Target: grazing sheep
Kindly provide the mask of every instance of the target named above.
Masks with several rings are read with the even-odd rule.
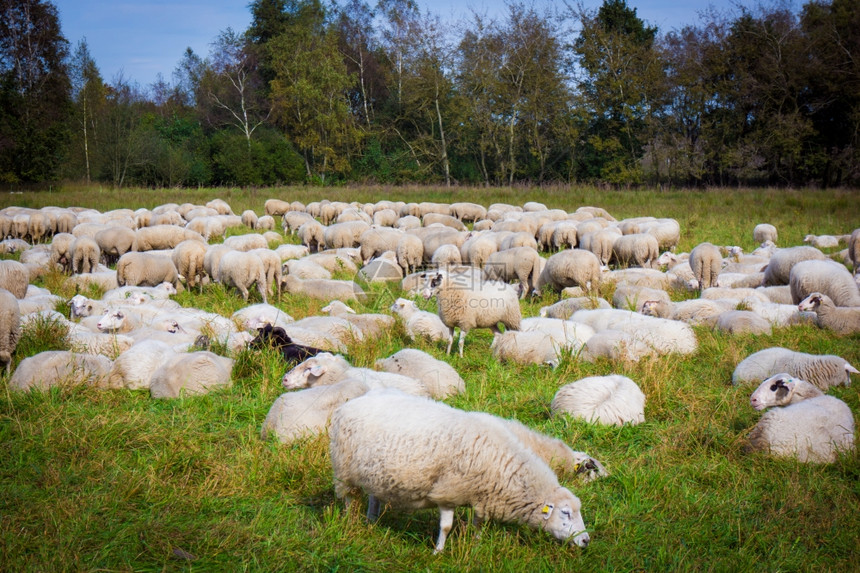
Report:
[[[413,395],[429,396],[429,390],[420,380],[395,373],[381,372],[366,368],[354,367],[342,356],[326,352],[322,352],[304,361],[285,373],[282,379],[283,386],[287,389],[296,389],[333,384],[348,378],[360,380],[370,385],[374,388],[391,387]]]
[[[444,267],[454,265],[459,265],[462,263],[460,250],[456,245],[450,244],[438,246],[432,255],[431,262],[435,267]]]
[[[677,220],[668,218],[661,218],[643,222],[639,224],[639,230],[643,233],[648,233],[654,236],[657,240],[659,249],[674,251],[680,239],[680,225]]]
[[[592,252],[597,256],[602,268],[607,267],[612,257],[613,253],[614,244],[617,239],[623,235],[617,227],[611,227],[583,234],[580,230],[579,235],[581,237],[580,244],[580,248]]]
[[[177,398],[184,394],[189,396],[205,394],[220,388],[228,388],[232,386],[231,374],[234,360],[226,357],[222,357],[207,351],[199,351],[187,353],[179,353],[168,357],[158,369],[153,372],[150,385],[150,393],[153,398]]]
[[[217,244],[208,246],[204,258],[203,266],[205,273],[209,276],[211,280],[216,282],[220,280],[219,271],[220,261],[224,254],[233,250],[222,244]]]
[[[467,202],[458,202],[450,204],[450,209],[451,215],[462,221],[470,221],[474,222],[486,218],[487,213],[487,209],[479,204]]]
[[[613,259],[622,267],[633,267],[652,268],[656,266],[659,255],[659,246],[657,238],[652,233],[636,233],[634,234],[627,234],[617,238],[613,243]]]
[[[388,315],[376,313],[365,313],[359,314],[340,300],[334,300],[320,310],[334,317],[338,317],[346,320],[356,327],[366,336],[378,337],[384,332],[389,330],[394,326],[395,318]]]
[[[453,395],[465,392],[465,383],[456,370],[447,363],[437,359],[419,349],[405,348],[386,358],[377,360],[375,364],[376,368],[383,371],[406,376],[421,381],[427,389],[431,397],[438,399],[443,399]]]
[[[177,269],[170,258],[161,255],[144,252],[129,252],[121,256],[117,264],[116,281],[118,286],[157,286],[164,282],[171,283],[175,288],[179,289],[179,281]]]
[[[97,267],[101,254],[99,246],[95,240],[85,236],[76,238],[71,244],[69,249],[72,260],[72,273],[90,273]]]
[[[185,240],[197,240],[202,242],[206,242],[201,234],[185,228],[172,225],[157,225],[138,229],[136,232],[135,240],[132,246],[132,251],[142,252],[143,251],[172,249],[181,242]]]
[[[778,235],[776,227],[773,224],[762,223],[756,225],[753,230],[753,239],[756,244],[761,244],[767,241],[772,241],[775,245],[778,241]]]
[[[0,287],[12,293],[16,298],[21,299],[25,298],[30,278],[28,270],[22,263],[12,260],[0,260]]]
[[[206,272],[204,266],[204,260],[207,252],[207,248],[206,244],[195,240],[187,240],[178,244],[174,249],[171,257],[179,275],[184,278],[188,287],[193,288],[199,284],[202,293],[203,280],[206,276]]]
[[[241,251],[231,250],[222,255],[218,268],[218,280],[228,287],[234,287],[240,292],[244,300],[248,300],[249,288],[256,283],[263,302],[267,304],[267,281],[265,265],[260,258]]]
[[[330,225],[325,229],[324,234],[325,245],[327,249],[333,249],[354,247],[359,246],[359,241],[362,234],[371,227],[363,221],[349,221],[347,222],[341,222]]]
[[[808,260],[800,262],[793,266],[790,272],[789,285],[793,304],[797,304],[811,294],[817,292],[828,296],[837,307],[860,307],[860,290],[852,275],[843,265],[831,260]]]
[[[474,235],[463,242],[460,248],[462,262],[479,268],[483,267],[490,255],[499,250],[498,246],[491,233]]]
[[[810,260],[827,260],[827,256],[814,247],[806,246],[798,246],[776,250],[771,258],[764,272],[764,277],[762,282],[762,286],[767,286],[788,285],[790,281],[790,273],[793,266],[801,261]]]
[[[71,233],[58,233],[54,235],[51,244],[51,251],[50,260],[52,264],[59,267],[61,271],[68,274],[72,272],[72,260],[70,247],[76,239]]]
[[[0,362],[4,363],[7,377],[10,371],[12,359],[12,355],[15,351],[21,334],[21,316],[18,299],[11,293],[8,290],[0,288]]]
[[[717,286],[717,280],[722,266],[723,260],[719,248],[709,242],[698,244],[690,253],[689,263],[695,278],[698,284],[698,290],[703,290],[712,287]]]
[[[404,298],[398,298],[389,309],[402,319],[408,337],[413,340],[419,337],[427,337],[431,342],[442,341],[447,342],[449,348],[453,343],[453,333],[442,321],[438,314],[420,310],[415,302]]]
[[[844,359],[835,355],[818,355],[803,353],[780,347],[772,347],[751,354],[737,365],[732,375],[732,383],[736,385],[741,383],[758,382],[779,373],[785,372],[794,377],[806,380],[824,391],[832,386],[843,385],[848,386],[851,382],[850,375],[860,372]]]
[[[492,253],[487,259],[483,268],[483,276],[485,280],[500,280],[506,282],[519,281],[520,289],[520,299],[525,298],[527,294],[534,292],[536,285],[544,264],[544,260],[533,247],[518,247]]]
[[[763,451],[778,457],[794,458],[801,462],[828,463],[834,462],[841,453],[853,452],[855,425],[852,411],[844,402],[832,396],[824,395],[821,390],[808,382],[781,372],[765,380],[750,396],[750,405],[757,410],[772,408],[764,414],[749,435],[746,451]]]
[[[630,311],[615,309],[597,309],[595,310],[580,310],[574,313],[570,320],[583,323],[592,327],[599,334],[601,330],[611,329],[623,331],[651,347],[660,354],[667,354],[675,352],[682,354],[693,354],[697,349],[697,339],[690,325],[678,321],[647,316]]]
[[[361,287],[353,281],[317,279],[310,279],[302,280],[287,273],[282,280],[284,289],[290,294],[302,294],[316,299],[329,301],[334,300],[348,301],[364,299],[366,295]]]
[[[317,221],[312,219],[299,226],[297,230],[297,235],[303,245],[307,247],[309,252],[318,252],[320,248],[325,246],[325,228]]]
[[[454,229],[458,231],[464,231],[467,229],[460,219],[448,215],[437,213],[429,213],[423,216],[423,225],[427,227],[434,224],[440,224]]]
[[[115,264],[120,257],[127,252],[131,251],[136,237],[135,231],[125,226],[112,226],[96,233],[94,239],[98,245],[107,265]]]
[[[414,272],[423,261],[424,251],[423,241],[416,235],[409,233],[403,233],[399,239],[395,247],[395,251],[398,263],[403,269],[405,273]]]
[[[254,249],[247,252],[249,255],[253,255],[259,258],[263,264],[265,273],[265,281],[267,295],[271,296],[276,292],[279,297],[282,289],[282,262],[278,254],[274,251],[265,247],[264,249]]]
[[[275,252],[279,255],[282,261],[286,261],[294,259],[300,259],[308,255],[309,251],[308,247],[301,245],[284,244],[275,248]]]
[[[829,329],[841,335],[849,335],[860,331],[860,307],[837,307],[829,297],[821,293],[815,292],[806,297],[798,306],[798,310],[816,312],[819,327]]]
[[[270,215],[263,215],[257,219],[253,228],[258,231],[273,231],[275,228],[275,223],[274,218]]]
[[[152,377],[155,372],[168,358],[176,353],[174,347],[163,341],[157,340],[143,340],[120,354],[113,363],[108,375],[107,386],[111,388],[125,388],[134,390],[150,388]]]
[[[12,390],[24,391],[39,390],[47,390],[56,386],[74,386],[84,384],[99,387],[105,386],[112,363],[110,359],[104,356],[92,354],[83,354],[67,351],[46,351],[23,359],[19,364],[9,380],[8,387]]]
[[[254,229],[258,220],[257,214],[252,210],[244,210],[241,215],[241,220],[242,224],[251,229]]]
[[[725,332],[736,335],[743,334],[772,335],[772,327],[770,322],[756,313],[745,310],[729,310],[718,315],[714,326],[717,331]]]
[[[348,401],[333,412],[330,428],[330,447],[336,496],[350,501],[363,490],[370,496],[368,518],[376,519],[381,501],[397,507],[415,509],[436,506],[440,509],[440,530],[435,552],[441,552],[453,523],[456,506],[469,505],[474,509],[477,520],[494,519],[523,522],[534,528],[546,530],[559,540],[585,547],[590,539],[581,516],[579,499],[560,485],[554,471],[503,423],[486,414],[473,414],[455,409],[441,403],[387,390],[371,392]]]
[[[579,249],[568,249],[550,256],[538,278],[534,291],[536,295],[546,286],[557,292],[567,287],[579,286],[588,291],[597,290],[601,277],[600,262],[592,252]]]
[[[282,216],[290,210],[290,204],[285,201],[277,199],[267,199],[264,204],[264,210],[265,214],[275,216]]]
[[[551,404],[551,410],[554,416],[563,413],[592,422],[608,425],[623,426],[626,422],[635,425],[645,421],[644,413],[645,395],[634,381],[624,376],[615,374],[606,376],[591,376],[563,386],[556,392]]]
[[[508,330],[518,330],[520,326],[521,312],[517,293],[505,283],[480,280],[464,286],[455,275],[438,272],[430,280],[423,293],[425,300],[436,295],[438,314],[442,321],[450,330],[452,339],[448,342],[447,353],[451,351],[454,329],[460,328],[459,344],[459,354],[462,358],[465,338],[469,330],[476,328],[489,328],[499,333],[498,324],[502,323]]]
[[[389,208],[377,210],[375,211],[372,217],[372,225],[387,227],[394,227],[399,218],[397,212]]]

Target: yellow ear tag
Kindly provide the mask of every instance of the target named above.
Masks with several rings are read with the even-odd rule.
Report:
[[[550,511],[550,507],[547,505],[545,505],[542,509],[542,513],[545,514],[549,513]]]

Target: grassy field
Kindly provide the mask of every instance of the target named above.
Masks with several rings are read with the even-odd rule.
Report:
[[[349,346],[349,360],[362,367],[411,344],[451,363],[466,381],[467,393],[446,401],[456,407],[513,417],[591,454],[603,462],[612,475],[594,482],[562,481],[580,497],[592,542],[588,548],[564,547],[545,534],[520,525],[491,523],[476,538],[466,509],[460,509],[443,555],[432,555],[439,520],[435,509],[406,514],[387,509],[377,524],[366,524],[359,509],[348,511],[334,496],[326,436],[286,445],[260,439],[260,425],[280,392],[281,356],[270,352],[242,352],[235,361],[232,389],[200,397],[153,401],[147,392],[65,388],[27,395],[10,392],[4,375],[0,381],[0,571],[420,571],[855,571],[860,570],[860,457],[854,452],[829,465],[803,464],[743,452],[747,434],[761,415],[749,407],[750,387],[731,386],[734,365],[754,351],[777,345],[815,354],[838,354],[860,367],[860,335],[841,337],[809,325],[775,329],[771,336],[732,336],[697,327],[700,350],[692,356],[590,364],[566,358],[557,369],[497,363],[489,353],[490,333],[476,330],[468,335],[464,357],[445,357],[444,348],[427,343],[410,344],[402,329]],[[860,226],[859,192],[806,190],[608,191],[587,188],[512,189],[368,188],[298,189],[121,190],[71,188],[50,192],[0,195],[0,206],[89,206],[102,211],[224,198],[237,213],[249,208],[261,213],[265,199],[375,201],[380,199],[519,203],[533,200],[571,211],[582,205],[602,206],[617,218],[647,215],[676,218],[683,229],[679,249],[686,252],[703,240],[753,250],[752,227],[762,221],[778,227],[782,246],[801,244],[805,235],[847,233]],[[550,417],[549,404],[558,387],[583,377],[613,373],[630,376],[646,393],[645,424],[605,428],[565,417]],[[213,284],[200,293],[184,292],[176,298],[183,304],[229,315],[244,304],[238,295]],[[63,333],[43,323],[25,333],[12,364],[39,351],[63,347]],[[296,318],[317,314],[324,303],[286,294],[276,304]],[[381,286],[359,311],[383,311],[401,293]],[[830,392],[860,412],[857,387],[838,387]],[[555,299],[549,295],[523,303],[523,316],[532,316]],[[49,274],[38,282],[67,298],[60,275]]]

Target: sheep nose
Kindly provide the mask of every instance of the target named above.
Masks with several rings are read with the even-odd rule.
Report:
[[[575,541],[578,546],[582,548],[586,548],[590,542],[590,536],[586,533],[585,533],[578,537],[577,537]]]

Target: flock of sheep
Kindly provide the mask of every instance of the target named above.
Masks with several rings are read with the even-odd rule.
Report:
[[[590,542],[577,496],[559,484],[557,474],[583,474],[585,480],[607,475],[603,465],[587,454],[512,420],[451,408],[439,400],[467,391],[466,382],[450,364],[412,347],[376,361],[375,368],[355,367],[343,356],[351,342],[381,335],[402,321],[407,338],[442,343],[450,355],[457,329],[460,356],[469,331],[488,327],[495,332],[491,350],[495,360],[555,367],[562,359],[636,361],[646,357],[697,352],[696,325],[733,333],[769,333],[773,327],[810,322],[845,336],[860,332],[860,287],[848,267],[860,268],[860,229],[841,237],[807,237],[806,245],[780,247],[776,228],[762,223],[752,231],[759,248],[747,255],[738,248],[702,243],[686,254],[675,253],[682,232],[676,220],[645,217],[617,220],[600,207],[582,207],[571,213],[537,204],[409,203],[381,201],[376,204],[266,201],[262,217],[249,210],[237,216],[226,202],[216,199],[204,205],[170,204],[151,209],[102,211],[80,208],[7,208],[0,211],[0,252],[20,255],[0,262],[0,358],[9,372],[21,331],[43,320],[66,327],[70,349],[23,357],[7,381],[9,389],[23,391],[70,384],[148,390],[155,399],[197,394],[231,386],[232,355],[263,343],[277,344],[285,358],[284,393],[273,403],[261,428],[262,437],[291,442],[309,434],[329,432],[336,494],[349,500],[368,493],[368,518],[375,519],[383,502],[406,508],[439,507],[441,525],[435,551],[443,551],[456,506],[473,506],[476,518],[521,522],[583,547]],[[783,348],[768,348],[738,363],[732,383],[761,383],[749,399],[756,411],[769,408],[749,436],[749,449],[805,461],[830,462],[854,447],[854,417],[846,403],[824,393],[833,385],[848,385],[858,370],[839,356],[806,354]],[[550,410],[600,424],[638,424],[645,420],[645,395],[630,377],[610,375],[589,377],[559,388]],[[203,289],[213,281],[260,300],[227,317],[180,305],[170,297],[182,289]],[[31,283],[60,269],[79,293],[94,283],[105,295],[95,300],[78,293],[68,301],[69,317],[55,310],[61,298]],[[358,313],[353,309],[375,281],[395,281],[405,293],[384,313]],[[297,293],[326,301],[325,314],[296,320],[270,300]],[[560,300],[531,317],[522,316],[520,300],[547,289],[559,293]],[[436,313],[420,309],[415,298],[436,299]],[[819,250],[848,243],[836,261]],[[599,287],[614,283],[613,301],[601,299]],[[699,295],[680,302],[669,298],[673,290]],[[356,280],[332,279],[337,271],[351,273]],[[283,243],[283,233],[297,237],[301,245]],[[253,230],[224,238],[229,229]]]

